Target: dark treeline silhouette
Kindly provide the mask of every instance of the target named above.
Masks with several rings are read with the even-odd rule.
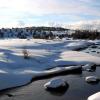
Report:
[[[4,33],[0,30],[0,38],[3,38],[4,37]]]
[[[60,30],[61,34],[55,34],[54,31],[40,31],[36,30],[38,31],[34,31],[33,36],[33,38],[37,38],[38,40],[38,38],[43,39],[55,39],[57,37],[60,39],[67,37],[68,37],[68,35],[66,31],[63,35],[63,32],[65,31],[61,31]],[[59,33],[58,30],[57,32]]]
[[[69,36],[74,38],[72,39],[88,39],[92,40],[96,39],[100,39],[100,32],[96,31],[98,30],[93,31],[92,29],[92,31],[88,30],[76,30],[75,33],[74,33]]]
[[[45,39],[53,39],[58,36],[60,38],[62,38],[66,36],[68,34],[66,33],[65,35],[66,30],[67,31],[69,30],[64,28],[58,27],[27,27],[23,28],[16,28],[8,29],[10,28],[6,29],[4,28],[0,29],[0,38],[19,38],[24,39],[28,37],[34,38]],[[59,32],[62,34],[56,34],[54,33],[59,33]]]

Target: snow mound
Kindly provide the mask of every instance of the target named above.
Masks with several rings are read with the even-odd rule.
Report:
[[[100,58],[95,56],[93,56],[89,54],[83,52],[73,51],[65,51],[60,54],[60,59],[55,60],[59,62],[57,63],[63,63],[64,64],[65,63],[66,65],[70,64],[75,65],[82,65],[90,63],[93,63],[97,65],[100,65]],[[65,62],[64,62],[64,61],[65,61]]]
[[[59,78],[55,79],[55,78],[51,80],[44,85],[45,89],[58,89],[64,87],[62,88],[66,87],[64,88],[68,87],[68,85],[66,81],[62,79]]]
[[[77,50],[87,48],[89,46],[93,44],[93,43],[85,41],[74,41],[76,42],[71,42],[65,46],[67,47],[67,48],[71,50]]]
[[[100,92],[98,92],[88,97],[88,100],[100,100]]]
[[[98,77],[94,76],[89,76],[85,78],[86,82],[91,83],[98,83],[100,80]]]

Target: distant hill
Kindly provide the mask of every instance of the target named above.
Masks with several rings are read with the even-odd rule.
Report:
[[[38,30],[43,31],[63,31],[70,30],[65,28],[59,27],[46,27],[42,26],[44,27],[26,27],[26,29],[31,29],[36,30],[40,31]]]

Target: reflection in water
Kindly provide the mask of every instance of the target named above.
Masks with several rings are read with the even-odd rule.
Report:
[[[91,85],[95,85],[99,84],[99,81],[92,83],[87,83]]]

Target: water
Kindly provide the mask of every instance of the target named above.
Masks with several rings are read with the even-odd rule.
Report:
[[[32,83],[27,86],[26,86],[9,91],[2,96],[1,95],[0,100],[42,100],[40,99],[45,100],[87,100],[88,96],[89,96],[99,91],[100,91],[100,83],[93,85],[86,83],[85,78],[86,76],[93,75],[98,75],[96,76],[100,77],[100,70],[99,66],[98,66],[95,72],[88,72],[84,71],[82,74],[72,75],[58,76],[63,79],[64,79],[68,82],[69,86],[69,87],[66,91],[60,92],[49,92],[44,89],[43,85],[51,79],[45,79],[36,81]],[[9,97],[5,96],[8,92],[9,93],[13,95],[13,97]]]

